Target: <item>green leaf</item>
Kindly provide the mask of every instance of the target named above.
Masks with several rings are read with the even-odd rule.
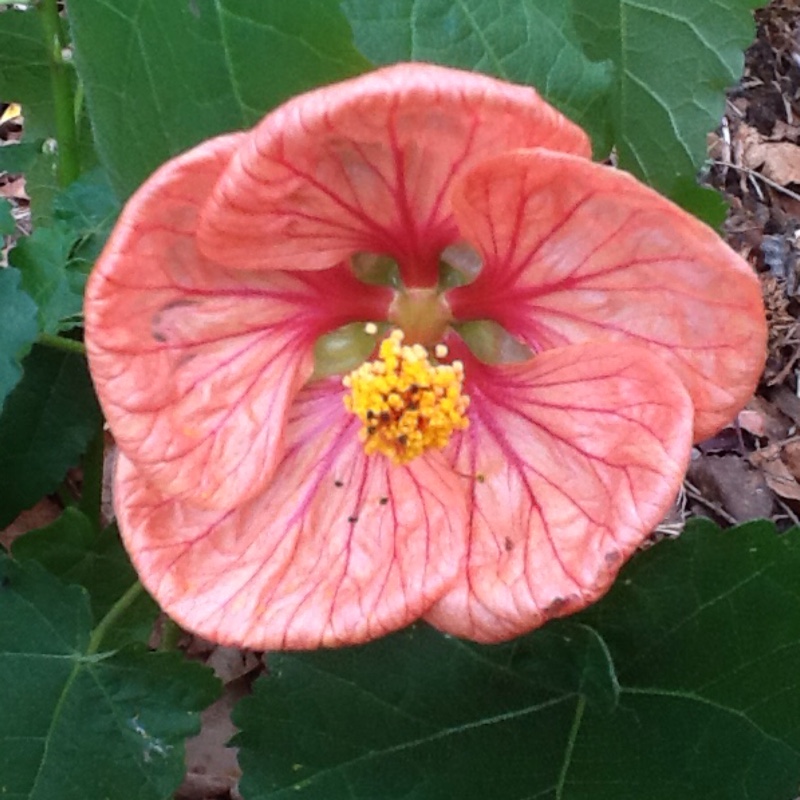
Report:
[[[690,525],[683,536],[638,555],[626,568],[608,596],[587,612],[544,628],[507,645],[488,647],[465,643],[420,625],[358,649],[269,656],[270,671],[236,710],[239,755],[244,774],[240,788],[248,800],[414,798],[613,800],[793,800],[798,788],[800,752],[800,530],[779,537],[768,522],[725,531],[703,522]]]
[[[95,531],[90,520],[76,508],[67,508],[58,520],[46,527],[30,531],[14,541],[11,552],[18,562],[34,560],[40,563],[52,574],[69,584],[77,584],[85,588],[89,594],[93,619],[99,621],[119,598],[137,581],[137,576],[122,545],[115,524],[99,532]],[[147,643],[158,609],[151,597],[143,592],[109,634],[104,643],[108,646],[121,646],[134,642]]]
[[[75,327],[80,321],[82,311],[83,293],[86,277],[84,272],[70,268],[70,257],[77,235],[64,223],[57,223],[50,227],[37,227],[30,236],[20,239],[9,255],[9,261],[22,274],[22,286],[37,304],[40,330],[52,334]]]
[[[612,86],[611,64],[592,63],[580,49],[567,4],[562,0],[430,0],[423,3],[412,0],[393,0],[377,3],[372,0],[344,0],[343,8],[353,27],[356,43],[364,54],[378,64],[412,60],[430,62],[476,70],[515,82],[535,86],[542,95],[590,133],[597,151],[605,155],[610,147],[608,103]]]
[[[71,254],[71,265],[87,275],[102,250],[121,208],[105,172],[98,167],[82,176],[56,197],[53,205],[55,219],[65,222],[76,235],[77,239]]]
[[[7,399],[0,421],[0,528],[6,526],[23,510],[57,488],[68,468],[75,465],[99,429],[102,417],[94,395],[85,360],[79,356],[37,346],[24,362],[25,376]],[[0,271],[1,280],[5,271]]]
[[[13,234],[16,229],[16,224],[12,212],[12,208],[10,202],[4,198],[0,198],[0,235],[5,236]]]
[[[706,135],[718,125],[724,108],[725,88],[735,84],[743,72],[743,51],[755,38],[751,9],[763,4],[758,0],[716,0],[707,3],[694,0],[570,0],[575,22],[589,57],[612,61],[616,66],[616,81],[612,109],[614,136],[620,166],[637,174],[653,186],[672,196],[679,178],[694,178],[706,157]]]
[[[49,225],[36,227],[31,235],[19,240],[9,256],[9,262],[20,270],[24,290],[35,300],[39,310],[39,324],[42,331],[53,334],[73,328],[81,322],[84,289],[87,277],[107,238],[120,208],[104,173],[98,168],[84,175],[53,199],[53,219]]]
[[[26,191],[31,199],[31,219],[34,227],[51,224],[52,216],[52,203],[60,188],[57,176],[57,150],[54,146],[48,146],[43,148],[41,153],[30,165],[25,171],[25,183]],[[50,139],[51,145],[55,139]]]
[[[296,93],[361,72],[368,65],[350,43],[351,34],[335,0],[296,3],[283,0],[226,0],[168,3],[157,0],[72,0],[68,8],[76,50],[76,62],[86,89],[99,155],[119,196],[128,196],[161,162],[204,139],[225,131],[250,126],[268,110]]]
[[[24,11],[7,10],[0,14],[0,97],[21,103],[24,114],[24,140],[21,144],[0,148],[0,164],[6,158],[16,160],[12,168],[0,166],[7,171],[26,172],[26,190],[31,199],[32,218],[35,225],[49,222],[51,215],[51,204],[58,189],[56,174],[57,149],[53,146],[44,146],[44,140],[55,140],[56,132],[52,79],[44,29],[36,9],[32,7]],[[88,120],[83,114],[79,120],[79,145],[81,162],[86,166],[96,163]],[[73,90],[77,84],[76,75],[71,71]]]
[[[48,53],[45,44],[43,28],[36,12],[32,9],[24,11],[6,10],[0,16],[0,98],[20,103],[24,109],[26,137],[41,138],[51,135],[54,123],[51,101],[51,89]]]
[[[720,193],[715,190],[700,186],[694,177],[684,176],[676,179],[670,194],[672,200],[685,209],[715,229],[721,229],[728,211],[728,206]]]
[[[36,159],[41,153],[43,144],[42,140],[20,143],[0,146],[0,172],[15,173],[22,173],[28,170],[33,164]]]
[[[181,781],[184,771],[184,739],[199,730],[199,711],[218,695],[218,682],[205,667],[183,661],[177,654],[151,653],[137,646],[114,653],[94,652],[88,600],[83,589],[65,585],[34,562],[20,565],[0,554],[0,792],[0,796],[12,800],[79,800],[134,797],[138,800],[167,800]]]
[[[21,361],[27,353],[38,335],[37,314],[36,304],[25,292],[20,290],[21,276],[18,270],[12,268],[0,269],[0,306],[3,316],[3,323],[0,327],[0,412],[2,412],[6,398],[22,377]]]

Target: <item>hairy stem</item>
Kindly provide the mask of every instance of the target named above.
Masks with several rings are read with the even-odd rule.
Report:
[[[45,333],[40,333],[36,340],[38,344],[61,350],[70,353],[86,356],[86,347],[82,342],[57,335]]]
[[[66,45],[66,41],[59,13],[57,0],[42,0],[38,9],[43,28],[49,62],[55,114],[56,133],[58,145],[58,157],[57,168],[59,185],[64,188],[77,179],[80,173],[80,162],[78,148],[78,138],[75,113],[75,100],[72,85],[71,67],[65,61],[62,53]]]
[[[143,585],[137,580],[114,604],[92,632],[86,655],[93,655],[98,652],[105,636],[128,610],[144,591]]]

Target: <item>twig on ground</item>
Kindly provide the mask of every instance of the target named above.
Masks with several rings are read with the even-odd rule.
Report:
[[[795,526],[800,527],[800,519],[790,507],[777,495],[775,495],[775,499],[788,518]]]
[[[712,158],[711,163],[720,166],[734,169],[743,173],[754,179],[758,179],[775,190],[795,200],[800,201],[800,194],[797,193],[768,178],[757,171],[744,166],[727,161]]]
[[[730,524],[734,525],[738,524],[738,520],[730,514],[720,505],[704,497],[699,489],[686,478],[683,483],[688,497],[702,505]]]

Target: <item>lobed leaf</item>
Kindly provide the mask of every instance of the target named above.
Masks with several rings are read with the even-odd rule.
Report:
[[[575,26],[590,57],[613,62],[616,68],[611,116],[618,163],[670,197],[681,193],[680,180],[693,179],[706,157],[706,134],[718,126],[725,104],[724,90],[737,82],[743,71],[744,51],[755,37],[751,10],[763,4],[758,0],[716,0],[700,3],[695,0],[570,0]]]
[[[115,652],[93,652],[89,603],[83,588],[67,586],[33,562],[20,565],[0,553],[0,795],[7,800],[85,800],[89,798],[135,798],[139,800],[168,800],[180,782],[184,771],[183,741],[199,729],[199,711],[215,699],[219,684],[205,667],[183,661],[177,654],[151,653],[138,646]]]
[[[29,531],[13,542],[12,553],[18,562],[36,561],[66,583],[80,585],[88,591],[93,618],[99,621],[112,606],[138,579],[121,542],[115,524],[97,532],[88,518],[78,508],[68,507],[56,521],[46,527]],[[108,634],[105,643],[109,646],[120,646],[136,642],[147,643],[158,611],[156,604],[146,593],[142,593]]]
[[[800,583],[800,531],[778,536],[768,522],[723,532],[708,522],[695,522],[677,541],[668,541],[633,559],[605,599],[588,611],[500,647],[483,647],[444,637],[421,625],[359,649],[269,656],[270,672],[236,711],[243,794],[250,800],[290,798],[451,798],[607,800],[793,800],[800,776]]]

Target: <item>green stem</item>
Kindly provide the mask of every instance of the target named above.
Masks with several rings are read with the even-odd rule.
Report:
[[[97,532],[101,527],[101,512],[105,437],[102,424],[89,446],[83,460],[83,478],[80,505],[80,509],[90,521]]]
[[[79,177],[80,171],[80,162],[78,148],[78,138],[75,114],[75,101],[73,92],[71,68],[64,60],[62,51],[66,44],[58,8],[58,0],[41,0],[39,8],[49,60],[55,115],[56,134],[58,143],[58,182],[63,189]]]
[[[86,347],[82,342],[57,335],[44,333],[40,333],[37,339],[37,343],[43,345],[71,353],[86,356]]]
[[[107,634],[144,591],[143,587],[140,582],[136,581],[116,602],[109,610],[93,631],[87,648],[86,655],[93,655],[98,652],[103,639]]]

